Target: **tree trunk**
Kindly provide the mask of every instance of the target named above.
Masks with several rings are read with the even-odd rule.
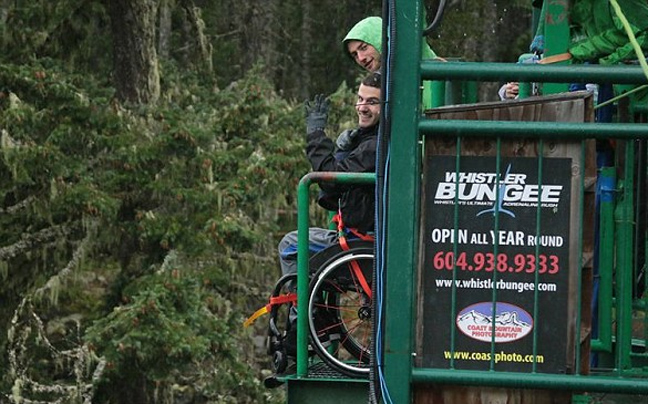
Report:
[[[158,54],[161,59],[164,60],[168,58],[170,53],[169,50],[170,45],[169,43],[172,29],[171,0],[161,0],[159,7],[159,21]]]
[[[205,23],[201,16],[201,10],[195,6],[193,0],[182,0],[181,5],[183,9],[185,17],[185,26],[183,30],[185,34],[186,48],[185,56],[188,63],[194,65],[198,70],[210,75],[213,73],[212,52],[212,47],[205,33]]]
[[[155,104],[160,97],[160,82],[155,40],[155,25],[157,18],[157,0],[111,0],[109,4],[113,39],[114,59],[113,63],[114,81],[116,89],[116,95],[119,100],[139,104]]]
[[[483,38],[479,42],[479,47],[478,52],[479,57],[482,62],[496,62],[499,58],[498,51],[499,41],[496,40],[496,26],[498,19],[499,12],[498,7],[498,2],[489,0],[482,3],[480,17],[482,21],[480,37]],[[483,83],[480,87],[479,99],[484,101],[497,100],[498,98],[497,92],[499,88],[498,83],[491,82],[487,83]],[[484,38],[492,38],[492,40],[482,40]]]
[[[3,27],[3,31],[5,26],[8,16],[12,1],[8,0],[0,0],[0,27]]]
[[[302,20],[300,45],[301,55],[301,66],[299,78],[300,95],[303,100],[310,96],[309,89],[311,86],[311,51],[313,48],[313,44],[311,28],[313,24],[312,17],[312,9],[311,0],[302,0]]]
[[[273,45],[283,29],[282,22],[276,20],[276,2],[273,0],[266,0],[259,2],[252,2],[245,6],[247,8],[242,15],[244,19],[242,26],[242,38],[241,47],[244,51],[244,58],[243,65],[246,71],[258,62],[263,61],[268,72],[267,77],[273,78],[277,58]]]

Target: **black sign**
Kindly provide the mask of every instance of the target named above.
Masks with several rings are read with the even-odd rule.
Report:
[[[571,175],[571,158],[544,159],[539,177],[539,159],[526,157],[501,157],[498,170],[496,157],[461,157],[459,168],[455,156],[429,156],[426,164],[422,275],[424,290],[423,303],[423,367],[487,370],[493,366],[494,370],[528,372],[533,369],[545,373],[565,373],[567,369],[567,310],[569,259],[569,239]]]

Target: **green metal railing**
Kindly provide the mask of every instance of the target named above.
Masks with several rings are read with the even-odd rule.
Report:
[[[611,198],[603,202],[601,210],[601,292],[598,296],[601,305],[599,318],[600,326],[600,338],[593,340],[593,350],[611,351],[613,340],[615,353],[613,376],[579,376],[580,369],[578,344],[573,347],[576,353],[576,375],[570,377],[535,373],[523,375],[500,372],[495,373],[432,369],[413,369],[412,381],[460,384],[474,384],[496,386],[561,389],[643,394],[648,392],[648,382],[639,382],[635,379],[619,379],[619,377],[642,373],[632,368],[631,353],[633,343],[631,329],[632,324],[633,242],[633,185],[633,179],[635,147],[629,141],[625,154],[624,179],[619,188],[605,190],[618,194],[619,198],[615,208]],[[639,139],[648,137],[648,130],[644,125],[632,124],[590,124],[586,123],[469,121],[453,120],[424,120],[419,123],[419,133],[429,136],[454,137],[459,138],[476,136],[485,137],[491,136],[500,139],[527,137],[540,139],[551,138],[563,140],[608,139]],[[614,293],[616,299],[613,306],[612,291],[612,272],[614,257],[612,252],[616,244],[616,269]],[[570,74],[556,74],[545,79],[569,81]],[[603,169],[602,175],[614,178],[614,168]],[[612,337],[612,312],[616,315],[616,334]],[[580,340],[578,327],[576,341]],[[442,73],[436,71],[433,77]],[[457,69],[449,69],[456,74]],[[494,227],[497,232],[497,220]]]
[[[412,373],[412,382],[417,383],[428,383],[462,385],[473,385],[496,387],[526,388],[537,389],[566,390],[596,392],[614,392],[622,394],[648,394],[648,382],[639,382],[635,379],[625,379],[615,376],[594,376],[545,374],[533,373],[529,374],[512,372],[486,372],[461,370],[429,369],[413,368]]]
[[[551,122],[495,121],[479,121],[449,120],[424,120],[419,123],[419,129],[422,134],[438,136],[497,136],[503,139],[515,139],[528,137],[539,138],[559,137],[563,139],[606,139],[610,138],[627,139],[634,139],[648,136],[648,128],[642,125],[634,124],[617,124],[613,123],[605,124],[581,123]]]
[[[479,81],[516,81],[547,83],[605,83],[628,84],[646,84],[648,80],[639,66],[626,65],[551,65],[529,64],[495,63],[461,62],[453,62],[441,63],[425,60],[420,62],[420,73],[423,80],[456,80]]]
[[[386,189],[389,208],[386,212],[386,286],[384,300],[385,318],[383,364],[384,382],[392,403],[411,403],[413,385],[461,385],[632,394],[648,394],[648,355],[646,348],[648,329],[648,303],[634,294],[637,275],[635,170],[640,169],[635,164],[636,140],[648,139],[648,129],[645,124],[440,120],[422,119],[420,108],[420,83],[431,79],[436,96],[432,104],[438,106],[450,102],[464,102],[474,98],[474,86],[470,84],[467,97],[458,93],[453,83],[474,83],[478,81],[513,81],[542,83],[545,94],[565,90],[565,83],[590,83],[645,84],[648,80],[639,66],[538,65],[524,64],[421,61],[415,49],[420,49],[420,1],[395,0],[395,22],[398,29],[393,46],[395,50],[390,91],[386,96],[392,123],[389,170]],[[491,357],[488,370],[465,370],[456,368],[453,355],[447,369],[416,366],[416,319],[420,296],[417,287],[420,244],[422,158],[421,145],[424,137],[456,139],[457,167],[459,172],[461,142],[475,137],[492,139],[497,143],[496,170],[499,178],[502,142],[523,138],[535,139],[538,143],[538,185],[542,185],[543,147],[547,140],[558,139],[580,144],[580,161],[585,161],[585,142],[591,139],[602,140],[610,139],[623,140],[625,144],[618,166],[601,168],[598,181],[604,185],[600,191],[598,258],[599,275],[598,308],[594,315],[598,321],[597,335],[591,339],[591,351],[605,357],[605,364],[585,375],[581,363],[581,309],[580,293],[584,283],[580,269],[576,277],[575,324],[571,346],[574,358],[570,375],[538,372],[535,361],[529,372],[498,371]],[[342,183],[371,184],[376,182],[375,174],[329,173],[315,172],[302,177],[298,189],[298,307],[308,307],[309,269],[308,265],[309,191],[312,184],[330,181]],[[308,319],[298,315],[297,379],[308,377]],[[577,225],[584,228],[585,170],[580,170]],[[566,23],[548,28],[548,33],[561,38],[553,52],[564,51],[569,41],[565,38]],[[637,312],[644,315],[643,336],[632,335]],[[578,249],[578,263],[583,261],[583,235],[581,231],[575,244]],[[538,276],[535,272],[534,319],[539,305]],[[456,290],[453,286],[452,305],[448,318],[456,314]],[[540,235],[542,231],[539,208],[534,234]],[[533,329],[533,357],[537,354],[537,330]],[[630,110],[636,113],[648,113],[645,104]],[[455,330],[451,329],[450,353],[454,353]],[[497,290],[493,289],[493,314],[498,297]],[[492,358],[495,353],[494,336],[489,347]],[[496,213],[493,228],[499,230],[499,218]],[[454,228],[458,228],[458,208],[456,208]],[[495,256],[500,246],[496,243],[492,247]],[[458,245],[454,242],[453,253],[457,257]],[[453,285],[457,270],[456,264],[453,271]],[[536,260],[541,251],[536,247]]]
[[[297,190],[298,218],[298,246],[297,265],[298,269],[297,288],[298,295],[297,300],[297,307],[308,307],[309,269],[309,247],[308,242],[309,226],[309,189],[312,184],[326,182],[333,182],[341,184],[374,184],[376,177],[374,173],[351,173],[329,172],[312,172],[301,178]],[[299,379],[308,376],[308,353],[307,349],[308,337],[308,315],[299,315],[297,321],[297,365],[296,374]]]
[[[529,64],[477,63],[420,61],[415,53],[408,50],[420,48],[421,21],[417,18],[419,1],[395,0],[395,24],[398,29],[392,45],[394,50],[391,91],[387,96],[394,130],[390,147],[390,173],[388,177],[388,198],[391,209],[387,212],[386,297],[384,367],[385,381],[392,403],[411,402],[413,384],[449,384],[557,390],[648,394],[648,374],[635,359],[648,356],[632,349],[646,343],[645,337],[640,341],[632,335],[633,310],[646,310],[645,300],[633,297],[633,284],[636,275],[634,250],[635,180],[635,139],[648,139],[648,129],[645,125],[630,123],[581,123],[430,120],[422,119],[419,107],[418,88],[422,80],[446,81],[513,81],[543,83],[545,94],[565,91],[567,83],[646,84],[648,80],[639,66],[535,65]],[[462,138],[490,137],[498,141],[527,137],[539,140],[554,139],[584,141],[588,139],[618,139],[626,141],[621,167],[603,168],[599,175],[609,187],[601,191],[599,242],[601,249],[599,257],[600,278],[599,307],[596,315],[599,321],[598,336],[591,341],[592,351],[612,354],[611,369],[594,369],[589,375],[581,375],[580,340],[580,297],[577,301],[575,335],[572,348],[575,356],[573,374],[565,375],[538,373],[534,370],[529,373],[504,372],[491,370],[485,371],[428,368],[415,366],[415,310],[417,303],[416,269],[419,258],[419,239],[420,207],[415,203],[413,209],[393,209],[399,206],[412,206],[412,201],[420,200],[421,157],[420,140],[423,135],[430,137]],[[554,42],[553,54],[564,52],[569,43],[569,30],[566,17],[563,23],[548,27],[546,33],[560,40]],[[583,227],[584,174],[581,173],[580,226]],[[566,5],[552,5],[554,15],[564,15]],[[579,294],[583,283],[580,271],[577,280]],[[582,259],[582,233],[578,245]],[[639,105],[633,112],[643,112]],[[617,171],[624,175],[617,181]]]

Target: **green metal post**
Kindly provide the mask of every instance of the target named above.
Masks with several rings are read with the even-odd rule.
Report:
[[[388,247],[385,259],[386,286],[383,306],[385,310],[384,351],[384,364],[385,380],[392,402],[402,404],[411,403],[411,377],[413,344],[414,292],[415,267],[417,260],[417,227],[419,195],[420,162],[421,154],[418,143],[420,137],[418,131],[421,77],[420,72],[421,61],[419,53],[422,37],[421,17],[422,13],[420,0],[394,0],[392,21],[398,29],[393,41],[394,54],[389,55],[393,62],[391,94],[387,94],[393,124],[390,146],[390,168],[387,181],[389,208],[386,213],[387,227],[385,235]]]
[[[521,99],[527,98],[532,95],[531,92],[531,87],[532,87],[531,83],[525,82],[519,82],[519,94],[518,98]]]
[[[470,103],[474,103],[478,102],[478,83],[474,81],[468,81],[464,82],[462,102],[467,104]]]
[[[445,81],[441,81],[437,80],[432,82],[431,86],[432,98],[432,107],[434,108],[439,107],[444,105],[445,91]]]
[[[297,307],[307,307],[309,276],[308,259],[309,255],[308,246],[309,222],[308,205],[309,207],[309,188],[312,182],[312,176],[306,175],[300,180],[297,193],[298,217],[298,240],[297,263],[298,270],[297,283]],[[308,370],[308,356],[307,352],[308,324],[306,315],[302,315],[297,317],[297,357],[296,361],[297,367],[297,377],[303,377],[307,376]]]
[[[598,298],[598,313],[594,313],[598,318],[598,337],[591,342],[592,350],[611,352],[612,348],[612,316],[614,249],[614,209],[616,186],[616,171],[614,167],[603,167],[600,172],[598,180],[601,184],[600,190],[599,205],[600,218],[599,223],[599,246],[598,273],[599,277]]]
[[[447,81],[445,87],[445,105],[456,105],[462,102],[462,96],[463,82],[459,81]]]
[[[567,52],[570,42],[569,13],[569,6],[567,1],[549,1],[544,4],[546,8],[544,17],[545,57],[559,54]],[[568,88],[566,84],[547,83],[544,84],[542,93],[545,95],[563,92],[566,92]]]
[[[621,199],[616,209],[615,216],[617,224],[617,260],[616,283],[617,288],[616,299],[616,349],[617,371],[620,373],[631,366],[630,356],[632,337],[632,300],[633,278],[633,214],[634,150],[634,141],[625,141],[625,159],[623,184],[621,188]]]
[[[520,99],[529,98],[532,94],[532,90],[533,84],[530,82],[522,81],[518,83],[519,88],[518,97]],[[523,63],[527,63],[533,61],[536,55],[530,53],[526,53],[521,55],[518,59],[518,64]]]

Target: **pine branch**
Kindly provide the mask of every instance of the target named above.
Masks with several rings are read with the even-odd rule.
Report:
[[[21,201],[14,205],[8,207],[4,209],[0,207],[0,214],[5,213],[10,214],[14,214],[28,207],[36,199],[34,196],[30,196],[25,199]]]
[[[90,241],[94,236],[96,232],[96,224],[90,227],[90,230],[86,236],[78,246],[68,264],[56,274],[50,277],[50,279],[41,287],[34,291],[33,295],[40,298],[46,291],[50,291],[52,295],[56,295],[62,280],[72,273],[73,269],[79,267],[81,261],[86,254]]]
[[[58,238],[67,236],[73,231],[68,225],[58,225],[43,229],[35,233],[29,234],[23,234],[22,239],[14,244],[0,248],[0,260],[7,260],[15,257],[27,251],[40,247],[53,241]]]
[[[30,404],[56,404],[66,402],[73,397],[83,397],[84,404],[90,404],[97,384],[105,368],[105,360],[101,358],[88,380],[86,373],[89,369],[88,362],[93,357],[87,345],[83,344],[71,349],[63,351],[58,350],[48,338],[44,323],[35,311],[32,302],[32,298],[49,290],[56,289],[62,280],[70,275],[86,254],[91,241],[96,234],[97,224],[93,223],[89,227],[85,238],[80,242],[67,265],[50,278],[42,287],[24,297],[15,311],[11,321],[11,326],[8,331],[10,375],[14,380],[14,386],[11,394],[7,396],[11,402]],[[35,338],[49,350],[50,354],[55,360],[65,358],[72,362],[75,384],[54,383],[50,384],[42,384],[30,378],[28,369],[29,363],[24,354],[29,351],[28,344],[34,328],[36,333]],[[45,401],[33,400],[23,397],[24,392],[53,394],[61,396],[53,401]],[[77,333],[80,341],[80,325],[77,323]],[[46,236],[51,236],[56,231],[50,231]],[[19,320],[24,316],[28,317],[23,321]]]

